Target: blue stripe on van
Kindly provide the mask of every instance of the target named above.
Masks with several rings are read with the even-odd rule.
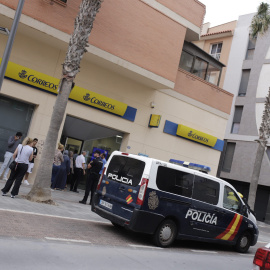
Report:
[[[163,132],[171,135],[179,137],[180,136],[176,135],[178,126],[179,125],[175,123],[167,120],[165,121],[165,125],[163,131]],[[224,143],[224,141],[219,139],[217,139],[217,141],[214,147],[212,147],[205,145],[203,146],[209,147],[216,150],[221,151],[223,151]],[[199,142],[192,141],[192,142],[197,143]],[[188,139],[181,137],[182,138],[188,140]],[[204,145],[202,144],[198,143],[201,145]]]

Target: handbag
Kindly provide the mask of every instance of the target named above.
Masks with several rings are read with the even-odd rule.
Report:
[[[16,160],[12,161],[10,165],[9,166],[10,169],[12,170],[16,170],[17,166],[17,162],[14,161]]]
[[[10,169],[12,170],[16,170],[17,168],[18,163],[14,160],[13,160],[9,166]],[[23,148],[23,145],[20,152],[20,156]]]

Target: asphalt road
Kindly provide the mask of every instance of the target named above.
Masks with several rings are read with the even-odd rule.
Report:
[[[153,244],[150,236],[131,232],[121,228],[116,228],[108,221],[91,212],[89,205],[84,205],[77,203],[83,195],[71,192],[53,192],[53,198],[56,203],[55,206],[29,202],[22,197],[29,192],[30,188],[22,185],[19,196],[14,199],[0,196],[0,269],[26,269],[30,270],[35,269],[48,269],[52,270],[57,269],[100,269],[181,269],[194,270],[202,269],[235,270],[252,269],[252,262],[256,249],[270,242],[270,226],[259,222],[259,241],[255,247],[251,247],[247,254],[238,254],[229,246],[220,245],[190,241],[176,241],[172,247],[165,249],[156,248]]]
[[[157,270],[161,269],[202,270],[216,269],[223,270],[243,270],[252,269],[252,256],[235,254],[226,255],[213,252],[191,250],[159,249],[135,246],[124,247],[112,246],[95,245],[87,243],[61,242],[57,240],[30,240],[2,238],[0,242],[1,254],[0,252],[1,269],[12,269],[29,270],[40,269],[38,270],[78,269],[82,270],[87,269],[95,269],[102,270],[115,269],[119,270],[134,269],[146,269]]]
[[[134,233],[126,230],[117,228],[107,222],[82,220],[23,213],[6,210],[0,210],[0,222],[1,226],[0,233],[0,255],[1,269],[78,269],[90,269],[95,266],[98,269],[183,269],[191,270],[198,269],[217,269],[217,264],[219,270],[235,270],[252,269],[252,260],[257,247],[251,247],[247,254],[240,254],[235,252],[231,247],[190,241],[177,241],[171,248],[161,249],[152,245],[151,237],[146,235]]]

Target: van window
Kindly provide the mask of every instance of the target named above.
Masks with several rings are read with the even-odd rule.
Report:
[[[235,192],[234,191],[234,190],[227,186],[226,185],[224,189],[223,206],[224,208],[235,211],[236,212],[240,213],[241,208],[242,204],[239,198]]]
[[[180,195],[187,197],[191,197],[192,191],[193,179],[193,175],[188,173],[177,170],[170,168],[159,166],[157,173],[157,187],[161,190]]]
[[[211,204],[215,205],[218,203],[219,197],[220,184],[218,182],[199,176],[195,176],[194,183],[193,193],[192,198],[198,200]]]
[[[124,156],[113,156],[110,162],[107,170],[106,175],[108,179],[116,181],[125,184],[130,185],[135,187],[136,186],[140,183],[145,166],[145,162],[132,158]]]

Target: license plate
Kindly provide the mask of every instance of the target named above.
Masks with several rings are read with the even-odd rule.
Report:
[[[112,204],[107,202],[103,200],[100,200],[100,205],[101,205],[109,209],[112,209],[113,204],[112,206]]]

